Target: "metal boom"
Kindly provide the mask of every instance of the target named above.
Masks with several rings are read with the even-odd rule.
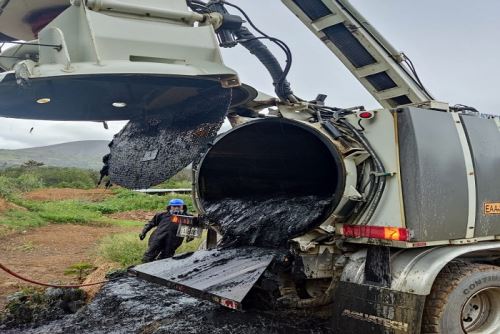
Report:
[[[422,104],[430,102],[434,102],[434,98],[429,94],[418,80],[403,65],[405,58],[404,54],[396,50],[347,0],[281,0],[317,37],[321,39],[383,107],[390,108],[411,104]]]

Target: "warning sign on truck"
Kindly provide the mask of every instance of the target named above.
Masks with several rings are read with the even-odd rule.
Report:
[[[500,215],[500,202],[496,203],[485,203],[484,206],[484,211],[485,215]]]

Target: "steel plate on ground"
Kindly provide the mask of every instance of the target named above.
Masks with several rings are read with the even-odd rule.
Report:
[[[139,265],[131,269],[131,273],[143,279],[181,291],[190,295],[217,303],[229,308],[241,310],[243,300],[276,256],[276,253],[271,250],[252,247],[221,250],[199,251],[186,258],[172,258]]]

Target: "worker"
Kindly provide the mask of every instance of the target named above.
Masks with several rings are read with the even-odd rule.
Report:
[[[175,254],[176,249],[182,244],[183,238],[177,236],[178,225],[173,223],[171,219],[173,215],[187,215],[187,207],[182,199],[172,199],[169,203],[165,211],[157,214],[145,225],[143,230],[139,236],[140,240],[144,240],[147,234],[152,228],[156,227],[156,229],[150,236],[148,244],[148,248],[143,257],[143,263],[151,262],[159,259],[163,259],[171,257]]]

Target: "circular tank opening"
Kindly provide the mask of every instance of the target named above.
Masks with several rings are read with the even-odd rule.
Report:
[[[202,201],[215,201],[226,198],[242,198],[263,199],[281,196],[294,197],[314,195],[333,198],[332,205],[337,205],[343,190],[345,174],[340,155],[332,143],[317,130],[299,122],[282,119],[267,119],[248,123],[224,135],[215,142],[202,161],[198,178],[198,194]]]
[[[281,119],[264,119],[245,124],[220,137],[209,150],[200,163],[197,184],[198,202],[210,221],[219,225],[223,237],[222,244],[235,245],[248,245],[272,248],[285,248],[289,240],[305,233],[321,224],[336,208],[343,194],[345,179],[345,173],[341,157],[334,145],[317,130],[303,123]]]

